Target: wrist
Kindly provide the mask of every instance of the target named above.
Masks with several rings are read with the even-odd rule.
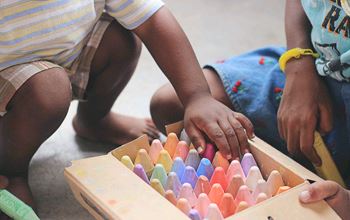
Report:
[[[194,93],[191,93],[191,95],[186,96],[186,98],[182,101],[185,108],[192,104],[192,103],[200,101],[204,99],[212,98],[212,96],[209,91],[198,91]]]
[[[294,58],[290,59],[287,63],[285,68],[285,72],[286,78],[292,76],[299,76],[305,79],[305,77],[311,76],[312,77],[318,76],[318,75],[315,64],[315,59],[311,56],[303,56],[299,58],[300,59]]]

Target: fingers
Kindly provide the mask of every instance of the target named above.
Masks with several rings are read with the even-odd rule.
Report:
[[[332,110],[326,106],[320,106],[319,117],[319,130],[321,134],[325,134],[330,132],[332,129],[332,120],[333,122],[332,114]]]
[[[1,176],[0,174],[0,189],[3,189],[7,187],[9,183],[8,178],[4,176]]]
[[[234,112],[234,117],[239,121],[246,131],[246,133],[250,139],[251,139],[255,137],[253,124],[251,122],[247,117],[240,113]]]
[[[222,154],[228,159],[232,159],[233,156],[232,155],[230,147],[225,135],[224,131],[221,128],[218,123],[211,123],[204,127],[205,134],[206,133],[211,140],[214,141],[217,146]],[[223,129],[226,129],[230,126],[224,125],[222,125],[226,127]]]
[[[190,124],[186,126],[186,132],[187,134],[191,140],[191,141],[197,150],[199,154],[203,153],[204,149],[205,149],[206,143],[205,139],[200,130],[193,124]]]
[[[315,129],[311,127],[305,127],[303,128],[302,128],[300,136],[300,147],[301,151],[311,162],[317,166],[321,166],[322,162],[314,147],[313,148],[314,138],[314,131]]]
[[[246,127],[252,126],[252,125],[249,120],[244,122],[244,124],[239,120],[237,118],[237,114],[235,114],[236,116],[229,117],[229,121],[231,125],[234,129],[237,138],[239,143],[240,144],[231,146],[231,150],[232,148],[232,147],[237,148],[239,147],[241,154],[243,154],[249,152],[249,147],[247,133]],[[241,116],[240,116],[238,117],[242,119],[243,117],[246,118]],[[251,131],[252,132],[251,134],[253,137],[253,132]],[[239,157],[239,153],[237,156]]]
[[[233,120],[237,123],[233,124],[229,122],[225,121],[223,121],[219,122],[219,125],[224,133],[227,141],[231,156],[232,157],[227,159],[238,158],[239,158],[239,144],[238,135],[239,135],[237,131],[240,130],[244,132],[244,130],[240,123],[236,120]],[[241,128],[243,129],[238,129]]]
[[[291,124],[288,126],[290,126],[287,131],[287,137],[286,139],[288,151],[291,155],[295,156],[300,154],[299,141],[299,130],[296,128]]]
[[[320,182],[316,182],[312,184],[308,187],[306,191],[301,192],[299,196],[299,200],[303,203],[310,203],[333,197],[341,190],[341,188],[337,183],[330,181],[322,181]]]

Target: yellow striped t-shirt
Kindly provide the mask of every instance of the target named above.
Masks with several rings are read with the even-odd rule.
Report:
[[[131,30],[139,26],[157,11],[164,3],[160,0],[0,0],[0,71],[11,66],[37,60],[47,60],[65,67],[69,67],[78,56],[86,43],[88,35],[103,12],[105,12],[112,16],[122,25],[126,28]]]

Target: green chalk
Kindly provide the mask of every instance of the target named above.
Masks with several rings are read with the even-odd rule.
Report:
[[[40,220],[31,207],[30,207],[23,202],[12,194],[6,190],[0,190],[0,210],[7,215],[15,220]]]

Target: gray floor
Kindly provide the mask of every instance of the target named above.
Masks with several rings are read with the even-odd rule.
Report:
[[[197,54],[199,61],[203,64],[228,57],[251,49],[267,45],[283,45],[285,41],[283,23],[284,0],[271,0],[267,1],[255,0],[244,1],[232,0],[188,0],[184,1],[166,0],[167,7],[171,9],[187,34]],[[75,200],[63,177],[63,169],[69,165],[71,160],[74,160],[106,153],[108,149],[104,146],[87,142],[76,137],[71,125],[71,121],[76,110],[77,102],[72,102],[70,110],[66,119],[62,125],[54,135],[44,143],[33,159],[30,169],[30,183],[39,206],[39,212],[41,219],[74,219],[93,219]],[[136,72],[130,83],[112,108],[116,111],[142,117],[149,116],[149,105],[150,97],[159,86],[166,82],[166,78],[162,74],[146,50],[143,50],[142,56]]]

